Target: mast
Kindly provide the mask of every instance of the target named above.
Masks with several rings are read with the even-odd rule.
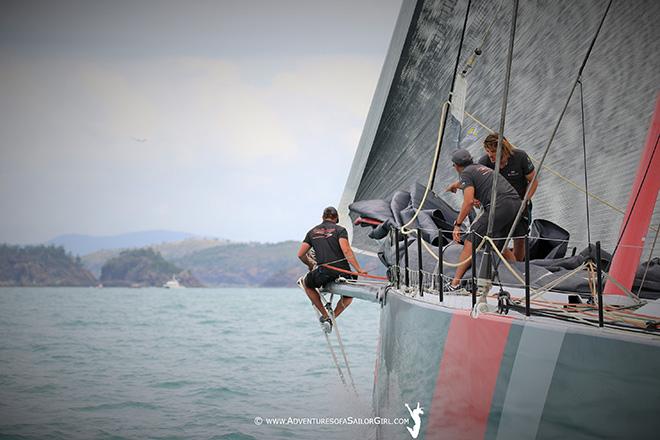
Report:
[[[648,231],[660,188],[660,153],[658,146],[660,138],[660,93],[657,93],[655,107],[645,144],[622,224],[618,243],[614,251],[612,263],[608,274],[628,290],[632,288],[633,283],[644,245],[644,239]],[[604,291],[606,303],[614,305],[623,305],[632,302],[618,286],[608,280]]]

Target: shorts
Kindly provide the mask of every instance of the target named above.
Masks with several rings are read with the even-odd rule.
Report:
[[[521,200],[517,199],[505,199],[497,202],[497,204],[491,237],[495,242],[500,250],[503,248],[504,240],[507,236],[509,232],[520,206]],[[471,226],[471,230],[476,234],[475,241],[480,242],[482,237],[487,234],[489,212],[485,211]],[[521,219],[514,232],[514,236],[518,236],[518,233],[522,231],[521,235],[525,235],[528,227],[526,224],[527,222]],[[464,234],[464,240],[471,241],[471,234]]]
[[[324,287],[328,284],[336,280],[339,276],[343,276],[344,278],[351,279],[356,278],[352,275],[340,273],[330,269],[322,267],[318,267],[310,272],[304,277],[305,286],[312,288],[319,288]]]

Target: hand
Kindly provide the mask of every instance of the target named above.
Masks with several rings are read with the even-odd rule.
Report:
[[[360,275],[366,275],[367,273],[366,271],[362,269],[358,269],[357,272]]]
[[[460,227],[461,226],[455,225],[453,229],[453,234],[452,232],[453,239],[456,243],[460,243],[461,239],[460,241],[461,231]]]
[[[455,182],[451,184],[446,188],[445,192],[450,192],[455,193],[457,189],[456,184],[456,182]]]
[[[473,206],[479,208],[481,205],[480,201],[476,199],[474,199],[473,202]]]

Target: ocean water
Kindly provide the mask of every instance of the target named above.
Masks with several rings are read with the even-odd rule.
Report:
[[[371,399],[379,317],[379,305],[356,300],[339,320],[340,329],[359,396],[348,391],[341,383],[312,308],[304,293],[297,289],[181,289],[4,288],[0,290],[0,439],[120,439],[124,438],[185,439],[312,439],[375,438],[375,427],[363,425],[256,425],[255,417],[313,418],[372,417]]]

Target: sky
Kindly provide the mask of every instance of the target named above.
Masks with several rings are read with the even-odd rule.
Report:
[[[339,202],[401,5],[401,0],[268,1],[58,0],[52,1],[4,0],[0,24],[0,242],[22,244],[43,242],[64,233],[111,235],[141,230],[165,229],[243,241],[301,240],[307,230],[319,221],[323,208]]]

